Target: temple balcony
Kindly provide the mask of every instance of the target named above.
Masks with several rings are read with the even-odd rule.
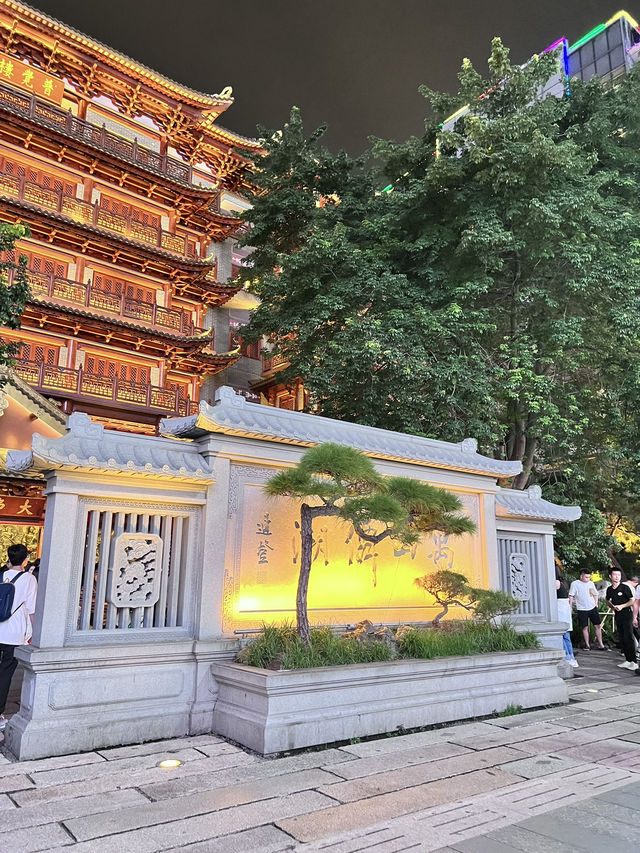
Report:
[[[149,303],[130,298],[123,293],[119,294],[107,291],[91,283],[82,283],[53,275],[31,270],[27,270],[31,295],[40,302],[46,302],[59,307],[71,307],[103,315],[107,319],[117,318],[135,323],[161,332],[188,337],[207,334],[210,345],[213,349],[213,330],[206,330],[194,324],[191,312],[177,309],[168,309],[154,303]]]
[[[182,417],[198,413],[198,403],[184,397],[178,391],[143,383],[137,383],[126,380],[90,374],[81,369],[76,370],[43,363],[19,360],[12,368],[19,377],[46,396],[91,403],[101,402],[105,407],[115,410],[145,411],[151,413],[163,413]]]
[[[198,260],[192,245],[187,241],[185,235],[166,231],[156,226],[140,222],[128,216],[119,215],[102,208],[98,202],[91,203],[63,194],[62,190],[44,187],[37,183],[27,181],[24,176],[14,176],[0,170],[0,195],[33,205],[59,214],[77,222],[106,230],[125,238],[170,252],[180,256]]]
[[[8,107],[37,122],[56,128],[81,141],[97,146],[121,159],[146,169],[150,169],[178,182],[188,184],[192,184],[192,170],[190,165],[140,144],[136,140],[131,141],[108,130],[104,127],[93,124],[36,97],[25,94],[4,85],[0,85],[0,105]]]

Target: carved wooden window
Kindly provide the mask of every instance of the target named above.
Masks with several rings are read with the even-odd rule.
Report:
[[[22,344],[20,355],[20,360],[39,364],[43,363],[49,365],[54,366],[58,364],[58,358],[59,348],[40,342],[31,342],[27,341]]]
[[[103,194],[100,199],[100,207],[105,210],[117,216],[128,218],[139,223],[157,228],[160,228],[160,216],[152,213],[146,210],[135,206],[123,201],[108,196]]]
[[[168,379],[165,386],[170,390],[176,392],[179,399],[184,400],[188,399],[189,397],[190,384],[188,380],[178,380]]]
[[[84,370],[87,374],[98,377],[112,380],[117,377],[120,382],[124,383],[145,384],[149,382],[150,374],[150,370],[148,367],[139,365],[134,363],[122,362],[95,354],[86,354]]]
[[[68,197],[75,197],[76,189],[76,184],[43,170],[32,164],[25,164],[19,161],[4,157],[2,159],[1,168],[8,174],[17,177],[24,177],[28,182],[37,184],[42,187],[49,189]]]
[[[24,254],[28,259],[28,267],[35,272],[43,273],[48,276],[52,275],[57,277],[68,278],[68,264],[28,250],[20,250],[20,254]]]
[[[119,297],[124,295],[127,300],[142,303],[153,304],[155,300],[155,292],[153,289],[133,284],[110,275],[99,273],[95,273],[93,279],[93,289],[105,294],[113,295]]]

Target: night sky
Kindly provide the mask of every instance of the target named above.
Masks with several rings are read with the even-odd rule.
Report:
[[[257,123],[276,128],[285,122],[292,104],[301,107],[307,129],[328,123],[327,144],[334,149],[343,147],[356,155],[365,148],[368,135],[399,139],[422,132],[426,101],[416,92],[420,83],[452,92],[461,60],[466,56],[484,73],[491,37],[499,34],[512,51],[513,61],[521,62],[565,34],[571,43],[619,10],[621,0],[551,0],[497,0],[493,2],[416,0],[171,0],[32,0],[32,5],[178,81],[204,92],[219,92],[227,85],[232,85],[235,102],[221,118],[221,124],[245,135],[254,136]],[[640,0],[631,0],[626,8],[633,17],[640,18]]]

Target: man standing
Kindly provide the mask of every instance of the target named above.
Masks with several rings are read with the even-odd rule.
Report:
[[[579,624],[582,629],[585,649],[590,651],[589,626],[590,621],[594,626],[599,650],[605,650],[602,638],[601,619],[598,609],[598,594],[594,584],[591,580],[591,573],[587,570],[583,570],[580,574],[580,578],[572,583],[569,592],[569,602],[571,607],[576,602]]]
[[[606,600],[609,606],[614,612],[615,625],[626,661],[617,665],[621,668],[625,668],[634,671],[638,669],[632,628],[633,618],[632,610],[634,603],[634,594],[628,584],[622,582],[622,573],[618,568],[610,571],[611,584],[606,591]]]
[[[37,589],[37,581],[28,571],[24,571],[24,564],[28,555],[27,548],[21,544],[14,544],[8,547],[8,567],[0,571],[0,583],[15,581],[15,589],[11,616],[0,624],[0,732],[4,729],[7,721],[3,714],[6,704],[12,677],[17,665],[17,660],[14,655],[15,646],[25,644],[30,637],[35,609]]]

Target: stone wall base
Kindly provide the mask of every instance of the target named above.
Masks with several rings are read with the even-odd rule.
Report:
[[[558,675],[558,663],[563,657],[559,650],[542,649],[456,658],[402,661],[274,672],[231,663],[216,663],[211,667],[218,686],[218,696],[213,715],[213,730],[262,754],[272,754],[299,748],[372,735],[489,715],[511,706],[527,708],[568,702],[567,687]]]

